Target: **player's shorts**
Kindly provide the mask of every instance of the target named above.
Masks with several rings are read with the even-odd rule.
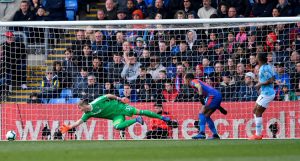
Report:
[[[116,116],[121,115],[127,116],[131,117],[132,115],[136,114],[137,110],[135,107],[128,105],[125,106],[117,107],[118,110],[116,111],[114,115]]]
[[[119,124],[125,120],[125,116],[127,116],[131,117],[133,115],[137,113],[137,109],[135,107],[128,105],[124,106],[120,106],[116,108],[118,109],[113,116],[112,120],[113,122],[113,126],[115,126]]]
[[[259,95],[259,96],[256,101],[256,102],[258,105],[263,107],[266,108],[268,107],[270,102],[274,100],[275,96],[275,94],[270,96],[264,95]]]
[[[216,109],[220,107],[222,100],[222,96],[217,94],[218,95],[210,95],[206,98],[205,103],[206,101],[205,106],[208,107],[210,109]]]

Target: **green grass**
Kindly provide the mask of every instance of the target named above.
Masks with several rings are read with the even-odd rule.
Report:
[[[219,161],[296,161],[300,160],[300,140],[265,140],[259,141],[237,140],[168,140],[158,140],[152,141],[146,140],[144,141],[34,141],[30,142],[14,141],[6,141],[0,142],[0,160],[3,161],[168,161],[196,161],[205,160],[210,161],[214,160]]]

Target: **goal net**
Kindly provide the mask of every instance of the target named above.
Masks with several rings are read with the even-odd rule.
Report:
[[[1,93],[0,116],[0,128],[1,140],[5,140],[6,131],[13,130],[17,133],[17,140],[50,140],[61,139],[72,140],[165,139],[189,139],[198,133],[199,125],[198,116],[201,106],[200,97],[196,90],[185,84],[183,80],[184,73],[193,73],[196,78],[220,91],[222,95],[222,106],[228,111],[228,115],[223,115],[217,110],[211,117],[221,138],[247,138],[255,132],[255,124],[252,113],[257,98],[260,92],[255,86],[258,81],[259,67],[255,58],[258,53],[264,52],[268,54],[268,63],[274,68],[275,78],[274,88],[276,95],[274,100],[263,115],[263,138],[300,138],[300,117],[299,106],[300,84],[299,80],[300,68],[299,58],[300,40],[300,17],[286,18],[257,18],[190,20],[179,20],[107,21],[53,22],[33,22],[27,23],[0,22],[0,89]],[[171,118],[173,122],[166,123],[158,119],[154,119],[143,116],[145,124],[135,123],[127,128],[119,130],[113,129],[116,123],[123,120],[123,113],[119,111],[120,115],[110,119],[91,118],[85,123],[63,135],[59,132],[59,127],[64,124],[68,125],[81,118],[82,112],[78,109],[77,104],[81,99],[91,101],[104,94],[113,94],[120,97],[126,97],[130,100],[129,104],[141,110],[148,110]],[[206,135],[211,136],[210,129],[206,126]],[[127,120],[137,118],[125,116]]]

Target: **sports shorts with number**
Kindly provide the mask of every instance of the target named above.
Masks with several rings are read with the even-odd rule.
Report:
[[[97,118],[103,118],[112,120],[115,116],[119,116],[122,115],[127,116],[131,116],[134,114],[136,114],[137,109],[134,107],[129,105],[113,99],[109,99],[105,96],[100,96],[89,104],[92,106],[92,110],[84,113],[81,118],[84,122],[88,120],[88,119],[92,117]]]
[[[270,102],[275,98],[275,93],[273,84],[269,84],[265,85],[262,85],[261,88],[261,93],[257,99],[256,103],[261,106],[265,108],[267,108],[268,107]],[[265,64],[261,66],[259,70],[259,82],[265,82],[274,77],[274,73],[272,67],[270,65],[266,64]]]
[[[259,95],[259,96],[256,101],[256,102],[258,105],[263,107],[266,108],[268,107],[270,102],[274,100],[275,96],[275,94],[270,96],[264,95]]]

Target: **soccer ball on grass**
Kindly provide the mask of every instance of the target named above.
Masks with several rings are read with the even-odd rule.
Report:
[[[7,140],[12,141],[16,139],[16,133],[12,130],[8,131],[6,134],[6,138]]]

